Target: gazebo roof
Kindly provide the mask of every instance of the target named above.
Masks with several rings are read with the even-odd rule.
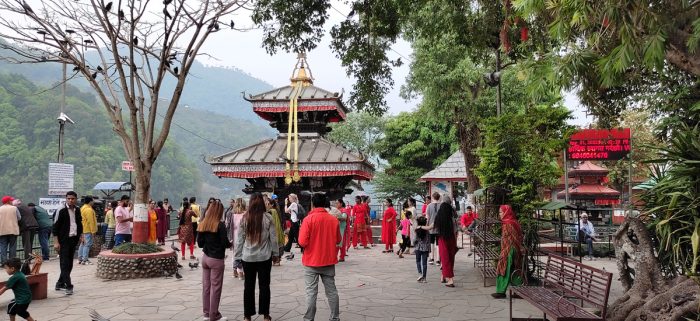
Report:
[[[427,173],[420,178],[421,181],[466,181],[467,179],[466,167],[463,155],[461,151],[457,151],[450,156],[447,160],[431,171]]]
[[[609,171],[607,168],[597,165],[596,165],[589,161],[586,161],[569,170],[569,177],[584,176],[606,176]]]
[[[569,195],[574,197],[579,196],[619,196],[620,192],[616,190],[602,185],[592,184],[583,184],[575,186],[569,188]],[[564,196],[566,191],[562,191],[558,193],[557,192],[557,196]]]
[[[363,180],[370,180],[373,176],[374,168],[363,155],[352,152],[342,146],[335,144],[316,134],[299,134],[299,170],[302,177],[352,176],[356,179]],[[214,175],[221,177],[236,178],[284,177],[285,172],[287,141],[287,136],[283,134],[275,138],[266,140],[210,159]]]

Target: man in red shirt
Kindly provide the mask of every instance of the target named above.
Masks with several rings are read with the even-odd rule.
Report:
[[[467,206],[466,208],[466,212],[462,215],[460,221],[462,229],[465,232],[470,232],[473,228],[471,225],[473,224],[474,220],[478,218],[478,217],[477,213],[473,211],[472,206]]]
[[[366,233],[367,229],[367,219],[369,215],[369,212],[367,212],[367,207],[362,202],[361,196],[356,196],[356,205],[354,205],[352,209],[353,225],[353,241],[352,241],[354,249],[357,249],[358,242],[361,242],[364,248],[369,248],[367,245],[367,237]]]
[[[315,317],[319,275],[323,283],[330,310],[330,321],[339,320],[339,298],[335,283],[335,265],[338,261],[336,247],[342,240],[339,228],[339,223],[336,217],[332,216],[325,208],[330,207],[330,202],[324,194],[317,193],[312,196],[312,209],[303,221],[299,234],[298,244],[304,249],[302,260],[304,267],[304,275],[306,288],[307,309],[303,320],[313,321]]]

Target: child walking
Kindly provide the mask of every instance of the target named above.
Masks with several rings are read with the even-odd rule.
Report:
[[[404,258],[403,254],[409,246],[410,242],[410,230],[412,225],[411,220],[412,215],[411,211],[405,211],[404,216],[400,223],[401,225],[401,235],[402,239],[398,253],[399,258]]]
[[[15,321],[16,315],[17,315],[29,321],[34,321],[27,310],[32,299],[32,295],[25,275],[20,270],[22,263],[19,258],[10,258],[2,266],[5,270],[7,274],[11,276],[6,283],[6,285],[0,289],[0,295],[4,294],[8,289],[12,289],[15,299],[10,301],[7,312],[10,316],[10,321]]]
[[[426,228],[427,223],[427,218],[424,216],[420,216],[416,219],[417,225],[415,229],[416,237],[414,241],[414,253],[416,257],[417,268],[419,275],[418,282],[423,283],[427,283],[426,274],[427,276],[427,264],[428,256],[431,250],[430,237]]]

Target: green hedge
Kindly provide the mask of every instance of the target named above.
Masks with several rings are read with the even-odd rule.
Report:
[[[145,244],[129,243],[125,243],[115,247],[111,252],[118,254],[144,254],[161,252],[163,249],[154,244]]]

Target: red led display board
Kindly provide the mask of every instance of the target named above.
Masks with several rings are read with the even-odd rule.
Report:
[[[586,129],[578,131],[571,136],[567,149],[567,158],[570,160],[619,160],[624,158],[629,154],[631,147],[630,141],[631,133],[630,127],[620,129]]]

